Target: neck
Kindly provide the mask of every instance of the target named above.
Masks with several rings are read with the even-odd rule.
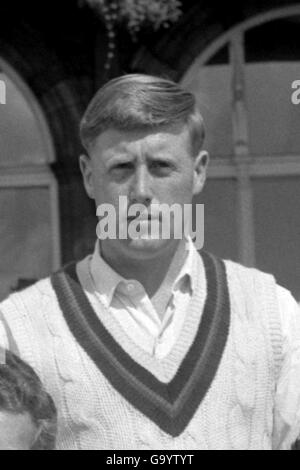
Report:
[[[187,255],[185,240],[174,240],[174,244],[170,244],[170,246],[162,252],[159,252],[155,257],[147,259],[136,259],[122,255],[114,250],[108,245],[101,243],[101,256],[112,269],[126,279],[136,279],[143,285],[149,297],[153,297],[159,289],[163,283],[167,283],[168,285],[172,285],[178,275],[179,271],[185,260]]]

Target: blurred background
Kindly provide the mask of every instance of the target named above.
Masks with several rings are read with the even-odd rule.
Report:
[[[274,274],[279,283],[291,290],[295,297],[300,301],[300,106],[292,103],[292,83],[300,78],[300,2],[244,0],[240,6],[230,1],[202,0],[175,1],[83,0],[7,2],[1,2],[0,55],[0,84],[5,84],[0,100],[0,300],[13,290],[20,289],[72,259],[85,256],[94,246],[96,222],[94,206],[84,193],[77,160],[82,150],[78,136],[78,124],[86,106],[97,89],[111,78],[125,73],[138,72],[161,75],[177,81],[194,93],[206,123],[207,137],[205,146],[211,154],[209,177],[204,191],[195,202],[205,203],[205,249],[225,258],[229,258]]]

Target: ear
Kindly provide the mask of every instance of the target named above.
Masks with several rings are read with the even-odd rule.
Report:
[[[193,190],[193,194],[194,196],[200,193],[203,189],[206,179],[207,169],[209,161],[209,155],[207,151],[201,150],[197,156],[194,160],[194,171]]]
[[[93,180],[92,173],[93,175],[92,168],[92,164],[91,159],[89,156],[82,154],[79,158],[79,164],[81,172],[82,173],[84,186],[88,196],[92,199],[95,199],[94,192]]]

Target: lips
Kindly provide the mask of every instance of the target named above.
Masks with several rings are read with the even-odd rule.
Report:
[[[146,215],[132,216],[128,216],[127,219],[130,222],[134,220],[138,222],[148,222],[161,221],[161,216],[160,214],[153,217],[152,218],[151,214],[144,214]]]

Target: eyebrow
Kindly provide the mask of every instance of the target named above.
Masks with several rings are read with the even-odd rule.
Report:
[[[128,162],[132,162],[136,159],[135,158],[128,154],[120,154],[118,155],[114,155],[110,158],[106,160],[105,164],[108,168],[116,164],[121,163]]]
[[[108,157],[105,163],[106,168],[109,169],[118,164],[123,163],[128,163],[126,162],[132,163],[136,160],[136,156],[131,153],[127,153],[123,149],[119,149],[120,153],[115,154],[115,153]],[[170,164],[176,164],[176,159],[172,155],[172,153],[166,153],[161,150],[160,153],[154,154],[150,152],[146,154],[146,160],[151,162],[166,162]]]
[[[171,161],[173,162],[174,160],[171,155],[167,154],[168,155],[151,155],[147,156],[147,159],[150,159],[156,161]]]
[[[172,158],[172,156],[170,155],[154,155],[156,156],[149,155],[151,156],[147,156],[147,161],[154,162],[162,162],[167,163],[171,165],[176,165],[177,163],[176,159]]]

